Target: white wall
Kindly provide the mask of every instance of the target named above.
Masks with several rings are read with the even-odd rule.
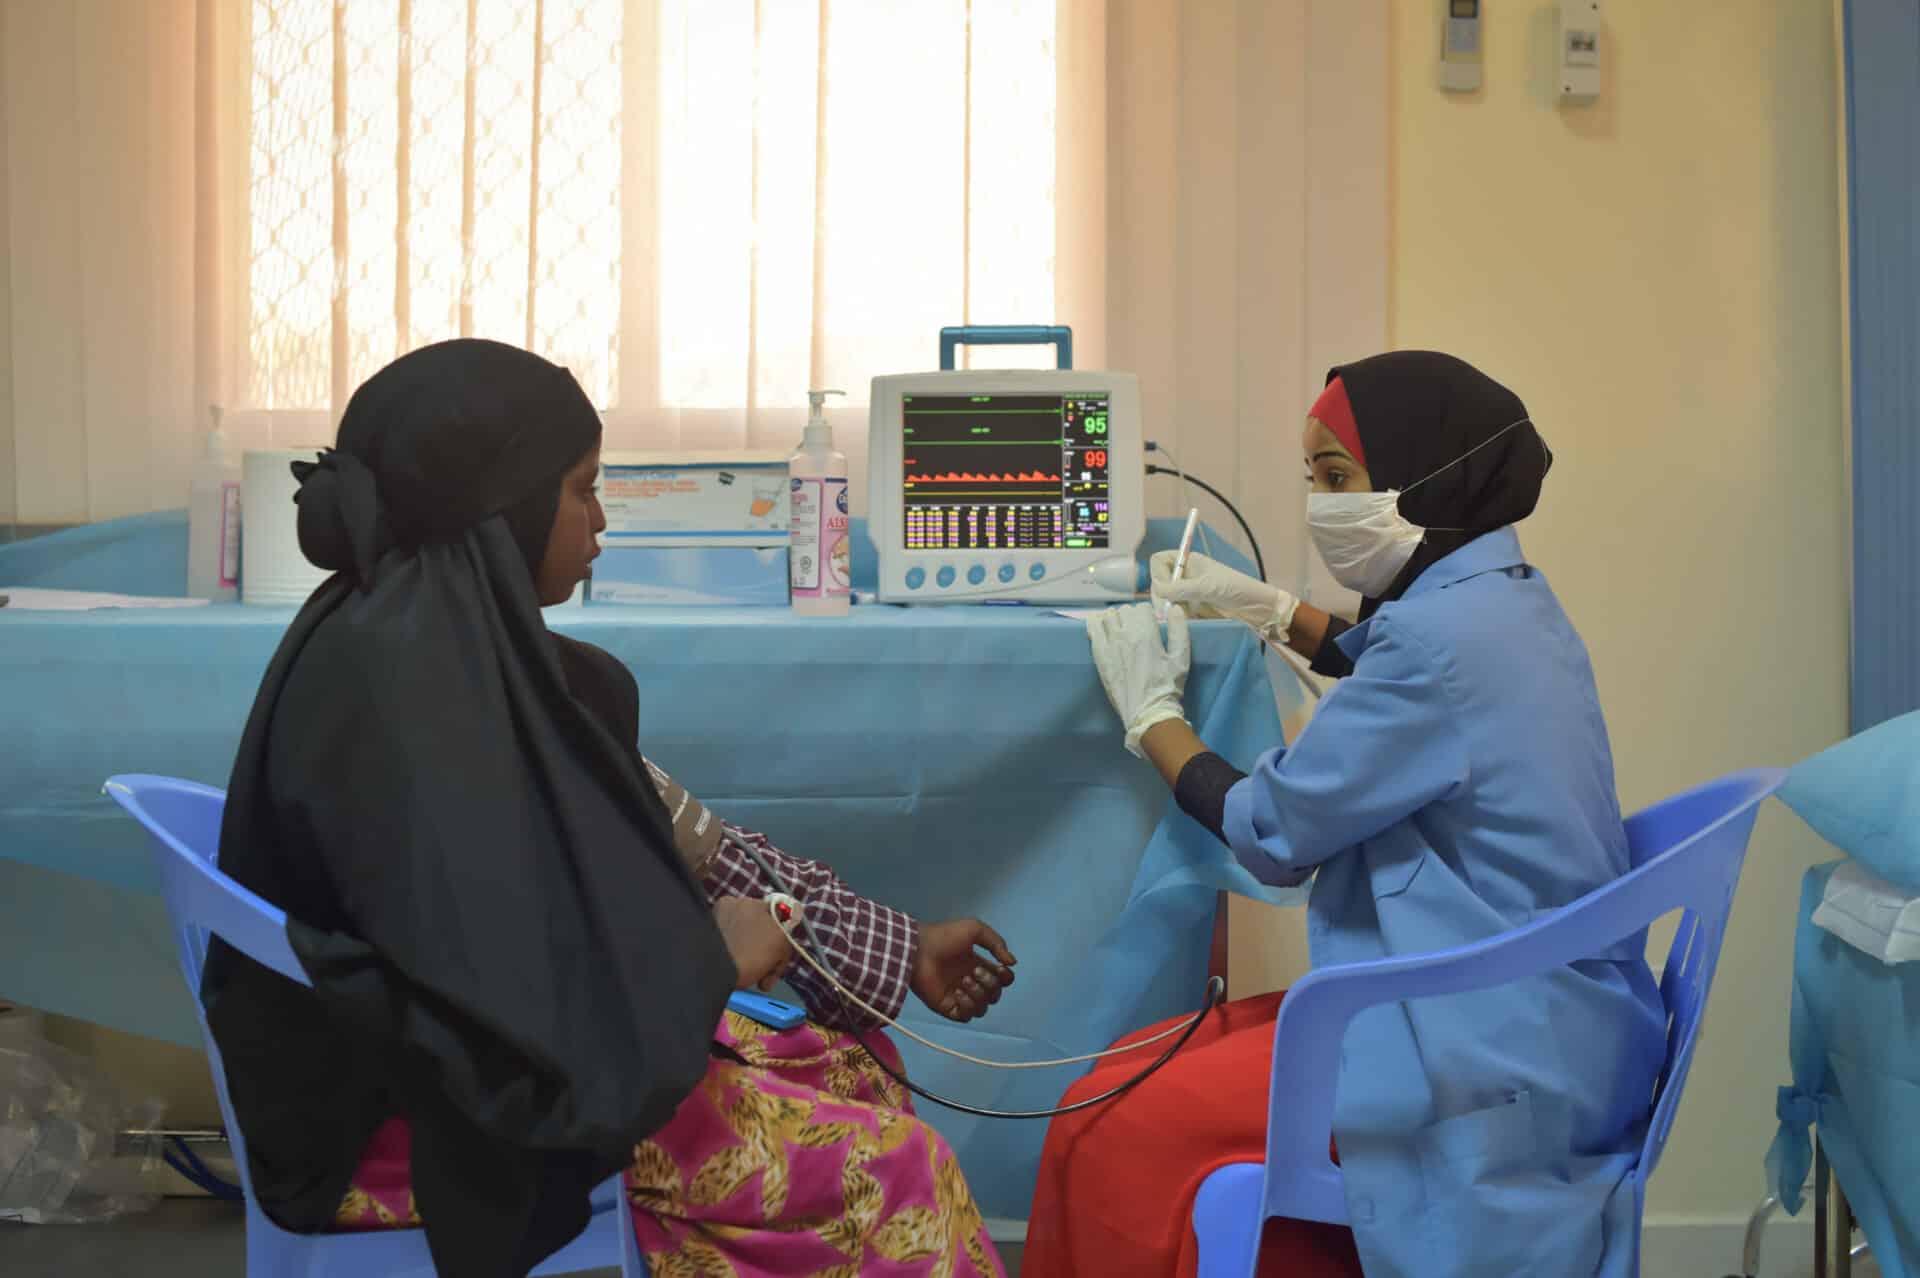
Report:
[[[1484,90],[1460,97],[1436,89],[1439,5],[1394,0],[1391,65],[1391,345],[1449,349],[1518,390],[1557,455],[1540,511],[1521,530],[1531,558],[1545,570],[1590,646],[1613,739],[1623,807],[1631,811],[1679,789],[1744,766],[1793,763],[1845,734],[1848,598],[1837,57],[1831,6],[1806,0],[1609,4],[1603,34],[1604,96],[1589,108],[1559,108],[1551,84],[1555,5],[1487,5]],[[1786,1080],[1792,927],[1802,869],[1837,855],[1776,803],[1763,813],[1740,888],[1699,1055],[1649,1209],[1658,1218],[1722,1226],[1700,1237],[1732,1261],[1744,1216],[1763,1193],[1761,1160],[1772,1135],[1774,1088]],[[1285,985],[1306,966],[1297,919],[1237,902],[1233,951],[1236,996]]]

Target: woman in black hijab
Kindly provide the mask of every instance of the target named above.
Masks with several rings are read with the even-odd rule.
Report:
[[[1332,574],[1364,598],[1361,620],[1334,640],[1349,668],[1292,744],[1264,752],[1245,773],[1206,748],[1182,716],[1187,624],[1181,605],[1169,607],[1164,641],[1151,604],[1105,611],[1087,624],[1101,680],[1125,728],[1127,748],[1154,764],[1184,809],[1262,883],[1291,886],[1313,879],[1307,925],[1314,968],[1452,951],[1519,928],[1614,881],[1631,868],[1608,739],[1586,650],[1542,573],[1525,557],[1513,523],[1533,511],[1551,458],[1518,397],[1463,361],[1433,352],[1395,352],[1334,370],[1301,435],[1309,477],[1308,530]],[[1449,998],[1390,1003],[1360,1011],[1341,1043],[1332,1115],[1312,1114],[1337,1140],[1345,1213],[1352,1231],[1287,1219],[1266,1230],[1259,1271],[1319,1278],[1466,1278],[1498,1274],[1628,1275],[1637,1265],[1638,1208],[1633,1176],[1664,1051],[1665,1011],[1637,936],[1542,975]],[[1022,1268],[1032,1278],[1065,1277],[1104,1253],[1136,1258],[1116,1275],[1191,1273],[1193,1194],[1215,1166],[1265,1159],[1279,995],[1226,1004],[1176,1061],[1093,1121],[1058,1120],[1050,1130]],[[1220,569],[1155,588],[1160,598],[1235,616],[1258,597]],[[1267,588],[1265,620],[1290,638],[1305,608],[1279,610]],[[1097,1070],[1067,1096],[1108,1085]]]
[[[635,747],[638,702],[631,674],[605,652],[547,632],[539,607],[566,600],[597,553],[599,418],[568,372],[516,348],[465,339],[416,350],[374,376],[351,399],[334,450],[298,470],[302,551],[335,573],[294,620],[264,678],[234,770],[222,836],[222,868],[289,914],[289,935],[315,986],[300,988],[216,943],[202,988],[262,1207],[285,1227],[311,1233],[351,1218],[368,1157],[401,1148],[399,1224],[418,1213],[441,1273],[522,1275],[586,1224],[589,1192],[673,1121],[686,1126],[688,1094],[742,1060],[721,1011],[732,988],[772,983],[790,954],[764,906],[701,882],[712,875],[674,825],[689,798],[673,787],[671,812]],[[915,990],[963,1020],[997,999],[1004,968],[975,959],[971,945],[999,940],[973,919],[921,928],[897,915]],[[904,1117],[922,1168],[948,1165],[954,1247],[985,1245],[949,1149]]]
[[[352,396],[333,450],[299,473],[302,551],[335,573],[297,614],[265,675],[234,766],[221,839],[222,869],[288,913],[290,937],[315,986],[307,991],[216,943],[202,989],[264,1210],[289,1229],[314,1232],[331,1222],[368,1136],[395,1113],[412,1120],[414,1186],[437,1265],[447,1274],[521,1274],[584,1227],[591,1188],[627,1162],[634,1143],[662,1124],[705,1073],[712,1031],[737,974],[705,900],[673,852],[665,812],[646,777],[568,691],[540,612],[545,540],[568,484],[599,448],[599,417],[567,371],[509,346],[464,340],[417,350],[375,375]]]

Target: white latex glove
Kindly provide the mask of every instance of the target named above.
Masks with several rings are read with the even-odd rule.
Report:
[[[1241,620],[1270,642],[1284,644],[1299,601],[1289,593],[1230,568],[1199,553],[1190,553],[1181,579],[1171,578],[1178,551],[1168,550],[1155,553],[1150,560],[1151,593],[1155,600],[1182,606],[1195,618],[1227,618]]]
[[[1088,618],[1086,625],[1102,684],[1125,729],[1125,748],[1141,758],[1140,739],[1147,729],[1168,719],[1184,719],[1182,697],[1191,659],[1185,613],[1177,606],[1168,610],[1164,643],[1152,603],[1143,603],[1104,610]]]

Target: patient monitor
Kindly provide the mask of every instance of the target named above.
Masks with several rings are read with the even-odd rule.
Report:
[[[880,600],[904,603],[1022,602],[1108,604],[1132,597],[1136,581],[1135,551],[1144,533],[1142,426],[1137,381],[1132,374],[1069,370],[949,371],[875,377],[870,398],[870,531],[878,551]]]

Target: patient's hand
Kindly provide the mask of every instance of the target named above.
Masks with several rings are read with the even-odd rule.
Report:
[[[771,990],[793,957],[786,934],[772,918],[765,901],[731,895],[714,902],[714,916],[737,970],[736,989]]]
[[[980,920],[970,918],[920,925],[920,943],[911,982],[914,993],[932,1010],[961,1023],[985,1014],[990,1006],[999,1001],[1002,989],[1014,981],[1012,966],[1018,962],[998,933]],[[990,951],[991,959],[979,953],[977,947]]]

